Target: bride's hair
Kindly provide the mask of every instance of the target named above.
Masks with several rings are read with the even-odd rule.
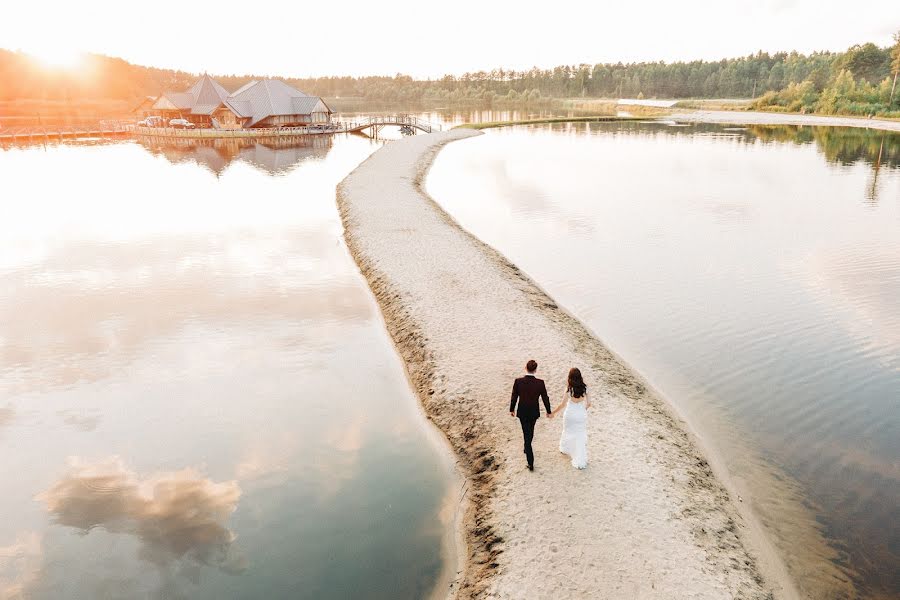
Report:
[[[568,384],[567,391],[570,391],[575,398],[579,398],[585,395],[586,391],[586,386],[583,380],[581,372],[578,368],[571,368],[568,374]]]

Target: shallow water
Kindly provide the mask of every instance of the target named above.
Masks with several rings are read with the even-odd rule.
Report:
[[[444,554],[448,524],[444,505],[452,483],[450,460],[421,414],[368,289],[344,246],[334,198],[335,184],[379,146],[367,139],[343,137],[285,140],[276,146],[240,142],[168,145],[128,143],[17,148],[0,151],[4,196],[0,203],[0,486],[0,598],[407,598],[427,596],[450,556]]]
[[[900,592],[900,220],[900,135],[849,129],[621,123],[556,125],[502,129],[448,146],[439,154],[427,180],[428,191],[461,225],[505,254],[652,382],[683,413],[707,445],[723,454],[729,471],[774,534],[791,569],[810,597],[896,597]],[[827,541],[826,552],[816,553],[811,533]],[[806,517],[814,531],[804,531]]]

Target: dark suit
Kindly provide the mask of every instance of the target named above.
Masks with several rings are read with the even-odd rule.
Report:
[[[518,410],[515,415],[520,419],[524,440],[524,449],[529,467],[533,466],[534,460],[532,448],[532,442],[536,420],[540,417],[540,409],[539,400],[542,400],[548,416],[551,410],[548,394],[543,380],[539,379],[532,375],[526,375],[515,380],[512,391],[510,406],[510,412],[514,412],[518,401]]]

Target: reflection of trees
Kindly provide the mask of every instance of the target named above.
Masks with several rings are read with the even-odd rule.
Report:
[[[672,127],[664,124],[620,122],[614,131],[650,135],[693,136],[698,134],[715,135],[724,135],[748,144],[760,143],[789,143],[799,145],[814,143],[829,163],[844,165],[850,165],[862,162],[876,168],[900,168],[900,134],[896,133],[862,128],[782,125],[736,125],[727,127],[717,124],[698,123],[685,127]]]
[[[751,143],[758,141],[762,143],[792,143],[800,145],[812,143],[814,140],[812,127],[802,127],[787,125],[768,125],[764,126],[756,125],[747,125],[743,135],[744,141]]]
[[[869,203],[877,204],[879,171],[884,168],[900,168],[900,135],[886,132],[857,128],[831,127],[767,126],[749,126],[747,130],[759,140],[801,144],[813,142],[829,163],[847,166],[860,163],[871,166],[872,170],[866,189],[866,198]]]
[[[219,176],[233,161],[242,161],[252,165],[264,172],[274,175],[285,174],[301,161],[324,158],[332,146],[332,135],[317,135],[313,136],[287,136],[261,140],[241,138],[197,139],[167,138],[142,138],[139,143],[152,154],[164,157],[174,164],[185,162],[194,162]]]
[[[900,134],[859,128],[841,127],[806,127],[785,125],[773,126],[752,125],[747,127],[747,136],[766,142],[775,141],[784,143],[805,144],[813,142],[829,163],[844,165],[850,165],[862,162],[877,168],[885,167],[892,168],[900,168]]]
[[[885,131],[848,127],[803,126],[789,125],[750,125],[723,127],[717,124],[700,123],[685,127],[672,127],[661,124],[633,123],[617,123],[616,132],[627,131],[636,135],[657,135],[690,136],[700,134],[726,136],[748,144],[758,143],[769,144],[773,143],[803,145],[814,144],[828,163],[849,166],[861,163],[871,167],[872,173],[866,188],[866,197],[869,202],[877,202],[879,172],[883,169],[900,169],[900,134]]]
[[[96,527],[110,532],[132,535],[141,542],[140,557],[155,565],[168,575],[172,568],[182,573],[195,573],[200,567],[209,566],[228,573],[237,573],[246,569],[246,561],[234,546],[235,535],[225,524],[236,508],[241,492],[236,481],[215,483],[190,469],[162,474],[142,481],[132,472],[128,471],[118,458],[98,463],[73,462],[69,473],[40,496],[57,523],[80,530],[86,534]]]
[[[878,184],[878,177],[880,169],[882,165],[882,160],[884,155],[885,141],[884,136],[882,136],[878,155],[874,164],[871,179],[871,184],[868,188],[866,198],[872,204],[877,204]]]

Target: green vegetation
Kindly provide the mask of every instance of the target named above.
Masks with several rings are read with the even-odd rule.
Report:
[[[510,70],[502,69],[446,76],[435,80],[417,80],[405,75],[373,77],[328,77],[285,80],[308,93],[327,97],[338,109],[365,110],[374,105],[430,108],[448,106],[499,107],[546,106],[564,110],[590,106],[601,98],[637,97],[670,98],[698,99],[751,98],[754,109],[900,117],[900,93],[896,84],[900,66],[900,36],[895,45],[886,49],[870,43],[855,46],[844,52],[818,52],[806,55],[795,52],[758,53],[745,57],[712,61],[562,65],[551,69]],[[42,67],[26,55],[0,49],[0,114],[12,114],[27,101],[34,107],[58,102],[66,106],[117,106],[117,111],[164,90],[184,90],[197,75],[177,71],[136,66],[120,59],[90,55],[82,68],[72,71]],[[235,89],[255,77],[248,75],[215,76],[227,89]],[[717,100],[730,108],[741,109],[745,107]]]
[[[816,72],[801,81],[790,82],[784,89],[767,92],[753,103],[754,108],[768,110],[781,110],[791,112],[807,112],[869,116],[900,117],[900,103],[895,92],[897,76],[900,71],[900,32],[894,36],[896,43],[892,49],[882,49],[872,44],[853,47],[833,62],[829,72]]]
[[[749,110],[754,99],[690,99],[688,100],[680,100],[675,105],[676,108],[680,108],[700,110],[730,110],[734,111],[741,110]]]

